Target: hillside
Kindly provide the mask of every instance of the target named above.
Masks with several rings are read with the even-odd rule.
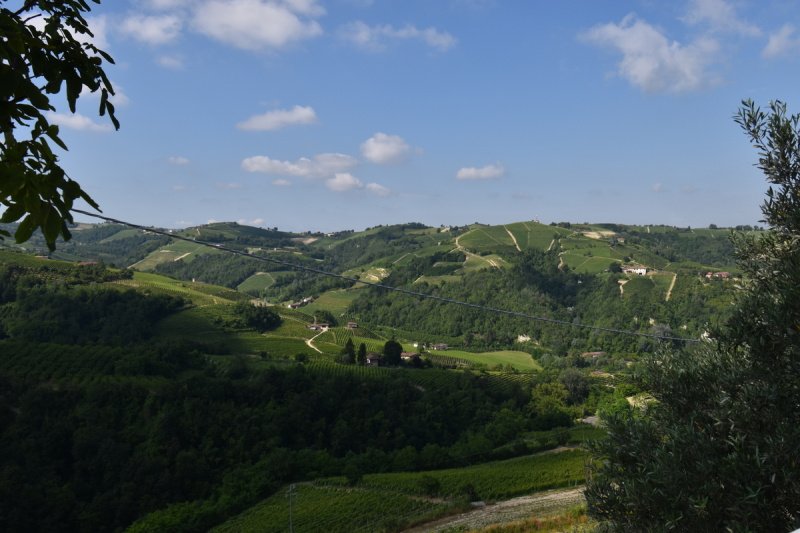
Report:
[[[56,517],[69,528],[201,531],[227,522],[262,525],[289,483],[304,483],[298,493],[330,510],[326,524],[374,523],[376,506],[354,507],[349,518],[339,511],[354,485],[366,501],[380,500],[389,491],[398,491],[382,517],[398,527],[453,512],[463,505],[463,491],[445,479],[474,476],[473,487],[481,497],[501,498],[576,482],[563,470],[547,484],[509,493],[510,479],[488,476],[486,484],[464,467],[533,453],[598,435],[597,430],[573,425],[576,418],[628,408],[626,397],[639,391],[627,384],[630,366],[657,341],[547,323],[385,291],[347,280],[294,271],[281,264],[230,255],[216,248],[110,225],[81,227],[69,248],[46,259],[0,250],[0,378],[9,392],[0,398],[4,411],[2,492],[6,524],[58,530],[45,516]],[[724,248],[711,246],[728,231],[658,233],[660,246],[669,241],[671,258],[638,228],[578,225],[565,227],[528,222],[489,227],[431,228],[413,223],[331,235],[297,235],[224,223],[188,229],[179,233],[270,258],[445,298],[560,320],[637,331],[696,336],[722,317],[733,288],[728,278],[704,276],[725,264]],[[440,483],[434,505],[423,504],[417,491],[432,490],[431,478]],[[16,494],[11,488],[32,471],[39,472],[26,484],[32,492]],[[647,275],[620,272],[611,265],[648,267]],[[381,365],[364,364],[359,353],[385,355]],[[269,318],[265,331],[248,323],[253,314]],[[717,267],[697,264],[696,259],[718,255]],[[136,471],[136,484],[120,486],[117,481]],[[389,360],[393,341],[398,347],[396,363]],[[108,269],[106,263],[132,268]]]

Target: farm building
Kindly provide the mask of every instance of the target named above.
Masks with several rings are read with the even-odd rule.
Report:
[[[633,274],[641,276],[645,276],[647,272],[647,268],[642,266],[623,266],[622,269],[623,272],[629,274]]]
[[[404,361],[408,361],[414,358],[418,358],[419,357],[419,353],[415,352],[401,352],[401,359]]]
[[[353,321],[349,321],[348,323],[347,321],[347,328],[354,329],[358,328],[358,323]]]
[[[381,355],[377,353],[368,353],[366,359],[367,366],[368,365],[375,366],[379,366],[380,364],[381,359]]]
[[[432,347],[433,350],[446,350],[450,347],[446,344],[440,343],[438,344],[433,344]]]

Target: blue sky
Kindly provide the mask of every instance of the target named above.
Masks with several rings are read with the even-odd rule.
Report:
[[[787,100],[791,110],[799,112],[800,14],[798,2],[732,0],[644,1],[418,0],[107,0],[90,14],[96,42],[117,60],[107,71],[116,88],[120,130],[115,132],[96,114],[97,98],[85,94],[74,117],[62,106],[54,116],[70,149],[61,158],[70,175],[85,187],[108,215],[142,224],[175,227],[227,220],[294,231],[360,229],[373,225],[416,221],[438,226],[478,222],[496,224],[522,220],[667,224],[693,227],[757,223],[766,184],[753,164],[757,156],[731,118],[744,97],[766,106],[771,99]]]

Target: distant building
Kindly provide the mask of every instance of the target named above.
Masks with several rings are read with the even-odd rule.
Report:
[[[366,361],[367,365],[374,366],[379,366],[380,364],[381,359],[381,355],[377,353],[372,352],[367,354]]]
[[[730,277],[730,273],[728,272],[707,272],[705,276],[708,279],[716,278],[719,279],[729,279]]]
[[[403,361],[407,361],[419,357],[419,353],[415,352],[401,352],[401,358]]]
[[[585,352],[581,354],[581,357],[588,359],[593,359],[606,355],[606,352],[602,351],[595,351],[593,352]]]
[[[622,270],[624,273],[637,275],[642,276],[646,275],[647,271],[648,271],[646,267],[640,266],[622,266]]]
[[[352,321],[348,321],[347,324],[347,328],[354,329],[358,328],[359,327],[357,322]]]
[[[450,347],[446,344],[440,343],[438,344],[433,344],[432,347],[433,350],[446,350]]]

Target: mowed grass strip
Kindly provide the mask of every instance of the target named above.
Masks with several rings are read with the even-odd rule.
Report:
[[[432,351],[429,353],[439,356],[446,356],[474,363],[485,365],[490,368],[499,365],[510,365],[514,368],[520,371],[541,371],[542,367],[531,355],[525,352],[508,350],[477,353],[457,350],[443,350],[441,351]]]

